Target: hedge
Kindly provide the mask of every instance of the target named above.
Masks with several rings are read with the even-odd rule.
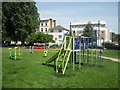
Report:
[[[101,44],[107,49],[111,49],[120,50],[120,45],[116,45],[113,43],[105,42]]]

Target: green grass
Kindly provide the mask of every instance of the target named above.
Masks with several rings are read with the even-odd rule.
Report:
[[[48,57],[46,58],[43,57],[43,52],[35,52],[32,54],[31,55],[27,49],[22,49],[22,55],[23,59],[21,60],[12,60],[8,58],[9,56],[9,52],[7,48],[3,48],[2,53],[2,72],[3,70],[2,77],[2,87],[5,88],[118,88],[118,62],[114,62],[110,60],[104,59],[103,67],[101,68],[99,68],[96,66],[91,67],[85,66],[80,70],[76,69],[76,71],[71,71],[69,67],[66,71],[66,74],[63,76],[56,74],[55,73],[54,69],[51,67],[41,65],[41,63],[45,62],[46,61],[56,53],[57,52],[50,52],[49,50]],[[77,68],[77,65],[76,66]]]
[[[120,59],[119,55],[118,55],[120,52],[119,50],[105,50],[103,54],[103,56],[109,57],[116,58]]]
[[[106,57],[117,58],[115,59],[120,59],[119,55],[118,55],[120,52],[119,50],[104,50],[102,55]],[[100,51],[97,50],[97,55],[98,55]],[[92,51],[94,54],[95,52],[96,51]],[[87,53],[87,51],[84,52]],[[91,49],[90,51],[91,53]]]

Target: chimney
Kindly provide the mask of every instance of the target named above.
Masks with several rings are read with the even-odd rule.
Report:
[[[53,20],[54,24],[53,28],[54,27],[56,26],[56,20]]]
[[[50,28],[52,28],[52,19],[51,18],[49,19],[50,23]]]

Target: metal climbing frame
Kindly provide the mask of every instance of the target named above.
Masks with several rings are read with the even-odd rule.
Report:
[[[94,39],[96,38],[92,36],[91,38],[82,36],[65,36],[63,42],[61,49],[58,54],[57,59],[56,57],[55,63],[56,73],[62,72],[60,73],[65,74],[66,68],[68,64],[68,61],[70,61],[70,65],[73,71],[75,70],[76,56],[76,52],[78,52],[78,68],[81,69],[81,63],[89,63],[91,65],[95,63],[96,65],[97,61],[97,53],[96,49],[94,52],[93,48],[97,48],[97,39]],[[101,57],[99,57],[100,59],[100,61],[102,61]],[[91,46],[90,44],[90,38],[91,40]],[[91,47],[91,49],[89,49],[89,47],[90,45]]]

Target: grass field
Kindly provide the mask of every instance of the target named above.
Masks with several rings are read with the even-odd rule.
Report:
[[[103,54],[103,56],[109,57],[116,58],[120,59],[119,52],[120,54],[120,51],[118,50],[105,50]]]
[[[56,53],[57,52],[50,52],[49,50],[48,57],[46,58],[43,57],[43,52],[35,52],[32,54],[31,55],[27,49],[22,49],[22,55],[23,59],[21,60],[12,60],[8,58],[9,56],[9,52],[7,48],[3,48],[2,51],[2,71],[3,69],[2,78],[2,87],[5,88],[118,88],[118,62],[114,62],[110,60],[104,59],[103,67],[93,66],[92,67],[84,66],[83,67],[81,70],[76,69],[76,71],[71,71],[69,67],[67,70],[65,75],[55,74],[55,72],[53,68],[51,67],[41,65],[41,63],[45,62],[46,61]]]

